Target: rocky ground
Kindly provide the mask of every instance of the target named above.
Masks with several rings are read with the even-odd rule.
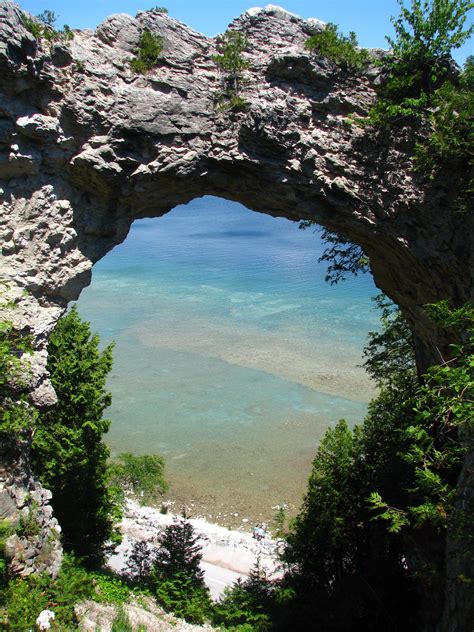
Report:
[[[258,542],[249,531],[233,530],[208,522],[202,518],[191,518],[190,521],[199,537],[203,555],[203,568],[206,580],[214,598],[218,598],[226,585],[232,585],[238,577],[246,577],[258,561],[271,577],[278,573],[278,550],[280,542],[267,536]],[[177,515],[171,513],[163,514],[157,509],[140,505],[134,501],[128,499],[121,528],[124,538],[122,544],[109,560],[110,566],[119,573],[125,568],[127,559],[135,541],[144,541],[155,547],[160,534],[166,526],[172,523]]]

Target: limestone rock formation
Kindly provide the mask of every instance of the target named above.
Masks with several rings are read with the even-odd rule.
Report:
[[[354,123],[350,116],[363,116],[374,99],[378,72],[375,65],[360,75],[306,51],[304,41],[323,26],[319,20],[303,20],[274,6],[250,10],[234,21],[230,27],[245,33],[250,45],[245,55],[251,65],[241,95],[248,105],[241,112],[220,108],[215,96],[222,90],[223,77],[213,58],[218,49],[218,40],[205,37],[165,14],[154,11],[108,17],[95,31],[76,31],[71,44],[39,42],[23,27],[21,9],[11,2],[0,3],[0,180],[2,272],[18,302],[16,317],[21,327],[34,333],[36,344],[34,399],[41,406],[55,401],[45,370],[47,336],[60,314],[90,281],[92,265],[125,238],[134,218],[163,215],[175,206],[207,194],[235,200],[256,211],[296,220],[311,219],[361,245],[369,257],[376,284],[400,306],[416,332],[419,369],[423,369],[448,350],[449,335],[428,321],[421,306],[446,298],[457,306],[472,298],[474,250],[469,243],[474,215],[459,215],[449,209],[459,175],[448,167],[434,182],[426,182],[412,170],[413,140],[407,131],[381,132]],[[164,38],[164,51],[158,66],[144,75],[135,74],[129,66],[144,27]]]
[[[40,483],[33,478],[24,457],[27,451],[23,449],[12,450],[11,443],[0,443],[0,520],[7,522],[13,531],[6,541],[5,553],[10,562],[10,571],[25,576],[35,572],[47,572],[54,577],[59,571],[62,559],[62,550],[59,539],[61,530],[49,502],[52,496],[51,492],[43,488]]]

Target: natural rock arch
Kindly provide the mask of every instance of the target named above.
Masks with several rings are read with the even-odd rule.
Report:
[[[427,320],[422,305],[444,299],[458,306],[471,298],[474,267],[468,237],[473,215],[460,215],[449,209],[458,174],[446,168],[443,176],[428,184],[412,170],[413,141],[408,132],[378,133],[349,121],[349,115],[364,115],[374,98],[378,72],[375,67],[360,75],[343,70],[326,59],[311,56],[304,48],[305,39],[321,27],[319,21],[304,21],[279,9],[253,10],[234,21],[232,28],[244,30],[249,41],[248,57],[251,67],[242,93],[250,107],[241,113],[219,111],[214,100],[222,79],[214,60],[216,40],[208,39],[160,12],[142,12],[134,18],[124,15],[111,16],[94,31],[78,31],[70,45],[40,45],[22,25],[20,8],[8,2],[0,4],[0,200],[2,204],[3,272],[12,293],[29,292],[19,303],[15,318],[34,333],[37,345],[34,397],[41,406],[55,401],[45,370],[47,336],[60,314],[90,281],[91,266],[126,236],[132,221],[141,216],[160,216],[175,206],[207,193],[241,202],[251,209],[294,219],[311,219],[361,245],[369,257],[376,284],[402,307],[417,336],[419,369],[423,369],[448,350],[449,336]],[[145,76],[133,74],[129,63],[145,26],[164,37],[164,54],[160,65]]]

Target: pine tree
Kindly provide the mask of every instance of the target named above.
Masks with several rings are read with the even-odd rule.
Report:
[[[105,388],[107,376],[112,366],[112,345],[107,346],[103,351],[99,351],[99,337],[91,334],[89,323],[82,322],[74,307],[67,315],[60,320],[51,335],[48,347],[48,368],[58,399],[57,405],[40,415],[33,443],[32,458],[33,467],[43,484],[53,492],[52,505],[62,528],[64,547],[79,556],[92,560],[101,557],[105,551],[107,541],[117,539],[114,524],[120,515],[112,492],[107,483],[107,460],[110,451],[102,439],[109,428],[110,422],[103,418],[103,412],[111,404],[111,397]]]
[[[154,571],[160,580],[172,579],[177,576],[185,578],[195,586],[204,586],[204,574],[200,567],[202,556],[201,547],[198,542],[199,538],[185,514],[180,518],[175,518],[173,523],[166,528],[160,538],[160,547],[156,554],[153,565]]]

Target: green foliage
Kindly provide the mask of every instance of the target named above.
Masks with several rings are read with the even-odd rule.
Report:
[[[26,14],[22,13],[21,18],[22,25],[32,34],[35,39],[39,40],[42,36],[44,30],[44,26],[36,19],[33,18]]]
[[[316,55],[328,58],[337,64],[352,70],[362,70],[368,66],[369,58],[367,51],[359,48],[356,36],[354,32],[350,32],[349,36],[345,36],[339,32],[337,25],[329,22],[322,31],[311,36],[305,43],[305,47]]]
[[[400,380],[407,380],[413,384],[416,372],[413,336],[399,309],[382,293],[373,299],[381,314],[382,332],[369,332],[368,337],[368,342],[364,350],[365,361],[363,365],[366,371],[378,386],[386,387],[393,385],[400,386]]]
[[[204,583],[204,574],[200,567],[200,562],[202,558],[201,547],[198,542],[198,538],[191,523],[184,516],[179,519],[175,518],[174,523],[166,527],[159,540],[159,548],[153,560],[152,577],[152,584],[157,600],[165,609],[194,623],[201,623],[208,618],[210,611],[210,601],[209,592]]]
[[[408,118],[424,118],[427,110],[433,104],[435,92],[453,75],[452,68],[451,52],[462,45],[473,32],[473,26],[465,28],[468,12],[473,6],[471,0],[412,0],[409,8],[405,6],[403,0],[398,0],[400,7],[400,16],[391,19],[395,29],[395,39],[387,38],[393,53],[386,61],[387,76],[381,88],[378,101],[371,112],[371,123],[384,125]]]
[[[56,30],[55,25],[58,18],[53,11],[46,10],[34,18],[24,13],[21,16],[21,20],[24,27],[39,41],[43,39],[52,46],[56,42],[67,44],[74,38],[74,34],[68,25],[64,25],[63,30]]]
[[[41,531],[41,527],[38,520],[37,509],[37,503],[32,502],[29,507],[26,515],[22,512],[20,515],[17,526],[15,530],[16,534],[20,537],[31,538],[39,535]]]
[[[160,6],[156,6],[152,8],[148,11],[154,12],[166,14],[168,14],[168,10],[166,7]]]
[[[375,377],[381,390],[379,396],[371,403],[363,425],[351,431],[343,420],[327,432],[320,444],[314,463],[302,509],[291,527],[284,556],[288,568],[285,580],[297,592],[293,606],[307,617],[313,617],[323,629],[383,629],[398,625],[416,629],[420,612],[425,603],[421,598],[424,588],[423,579],[415,580],[420,570],[411,561],[429,559],[433,551],[425,552],[422,545],[426,538],[437,552],[442,550],[443,540],[426,527],[406,541],[399,535],[400,529],[395,523],[395,517],[404,520],[404,513],[396,510],[407,501],[414,478],[414,467],[400,455],[409,449],[410,440],[402,431],[413,423],[412,399],[417,384],[413,361],[412,337],[399,313],[382,298],[376,302],[383,312],[382,333],[372,334],[366,354],[368,368]],[[384,504],[379,506],[379,512],[390,516],[394,528],[387,530],[384,522],[375,521],[369,498]],[[433,565],[440,571],[442,560],[437,558]]]
[[[321,232],[321,239],[327,246],[317,263],[324,262],[329,262],[325,281],[333,285],[345,280],[350,275],[357,276],[360,274],[364,274],[370,270],[369,264],[369,260],[360,246],[348,240],[339,233],[333,232],[323,228]],[[300,221],[299,228],[305,230],[315,225],[314,221],[310,220]]]
[[[103,418],[103,411],[110,405],[111,396],[105,389],[107,376],[112,366],[112,344],[100,352],[98,335],[91,335],[89,324],[80,320],[77,310],[73,309],[59,321],[51,335],[48,347],[48,368],[58,399],[57,405],[40,414],[32,448],[32,465],[43,484],[53,492],[52,505],[63,530],[63,542],[67,550],[73,550],[79,557],[100,558],[105,551],[109,540],[118,541],[114,526],[120,514],[114,493],[108,486],[107,460],[109,451],[102,438],[109,428],[110,422]]]
[[[222,597],[215,606],[212,617],[212,621],[214,625],[222,626],[226,629],[237,630],[241,632],[265,631],[271,628],[269,612],[273,606],[274,587],[268,579],[258,560],[255,566],[246,580],[239,579],[232,587],[226,587]]]
[[[117,458],[109,467],[109,473],[112,484],[121,487],[127,493],[131,493],[138,498],[142,504],[149,504],[167,491],[169,486],[164,476],[164,462],[163,458],[157,455],[143,455],[137,456],[130,453],[121,453]]]
[[[94,591],[93,584],[87,572],[75,562],[73,558],[66,556],[64,560],[58,577],[53,581],[49,575],[31,575],[23,579],[15,579],[11,580],[2,594],[2,603],[7,622],[5,629],[14,632],[28,632],[35,628],[35,621],[40,612],[45,609],[52,609],[56,615],[55,622],[55,629],[66,630],[77,628],[77,622],[74,612],[74,605],[80,601],[91,598]]]
[[[19,331],[10,320],[1,320],[0,325],[0,434],[12,441],[15,436],[20,440],[32,432],[35,426],[37,414],[36,410],[29,404],[27,396],[27,388],[29,371],[28,356],[32,354],[31,337]],[[12,307],[0,292],[0,308],[6,309]]]
[[[127,559],[125,574],[128,580],[141,586],[147,586],[151,583],[152,561],[152,555],[148,544],[144,541],[136,541],[133,546],[130,554]]]
[[[135,72],[141,74],[145,74],[158,65],[163,49],[163,37],[153,34],[149,29],[145,28],[140,36],[139,43],[139,48],[136,54],[136,58],[130,61],[131,69]]]
[[[469,331],[466,345],[452,345],[453,353],[451,358],[429,369],[422,384],[417,388],[413,402],[415,416],[412,423],[405,428],[403,433],[407,446],[402,455],[406,462],[413,466],[413,482],[404,506],[395,508],[388,506],[384,499],[375,495],[371,499],[372,506],[377,512],[376,517],[387,521],[391,530],[398,530],[403,526],[419,528],[427,524],[440,531],[445,531],[451,517],[464,522],[462,512],[455,512],[456,484],[462,460],[467,448],[473,446],[474,428],[474,357],[472,353],[473,343],[474,308],[467,305],[452,311],[446,301],[426,307],[432,318],[445,327]],[[470,511],[469,507],[464,503],[466,511]]]
[[[430,134],[419,141],[415,149],[415,168],[432,180],[444,165],[449,165],[449,168],[462,176],[460,185],[461,193],[456,203],[458,211],[467,211],[470,207],[471,198],[474,191],[474,136],[473,132],[474,106],[474,57],[470,56],[466,61],[463,72],[455,83],[448,81],[433,93],[432,106],[426,116],[426,121]]]
[[[333,429],[328,430],[320,443],[309,480],[307,493],[304,499],[302,511],[296,519],[288,539],[288,546],[285,553],[285,560],[297,568],[307,581],[323,582],[327,588],[345,572],[351,563],[351,556],[342,554],[344,550],[349,550],[353,545],[354,534],[352,532],[355,521],[354,517],[358,508],[352,490],[353,483],[352,476],[355,469],[356,455],[356,439],[344,420],[340,420]]]
[[[202,557],[201,547],[198,542],[198,538],[192,525],[185,516],[181,518],[175,518],[172,524],[165,528],[159,539],[159,548],[154,559],[153,570],[156,577],[162,579],[170,579],[178,575],[188,578],[193,585],[203,586],[203,571],[199,568]]]
[[[218,42],[219,49],[219,53],[212,58],[223,73],[223,91],[217,94],[217,100],[219,104],[219,109],[224,110],[243,111],[248,107],[248,103],[239,95],[244,82],[243,73],[250,68],[250,63],[242,56],[248,47],[248,41],[244,34],[237,31],[226,31]]]
[[[102,603],[111,603],[120,605],[126,603],[130,597],[131,591],[128,585],[120,578],[110,573],[100,573],[96,572],[89,575],[92,580],[96,590],[93,595],[93,600]]]
[[[6,520],[0,520],[0,588],[5,584],[7,579],[8,573],[8,564],[5,555],[6,542],[9,537],[14,533],[14,529],[10,521]]]
[[[200,624],[204,623],[209,617],[211,612],[211,603],[208,589],[203,585],[198,585],[186,574],[177,571],[174,575],[169,574],[166,579],[162,579],[157,582],[155,586],[155,595],[158,602],[166,611],[171,612],[177,616],[186,620],[191,623]]]
[[[286,505],[280,505],[277,510],[273,519],[274,529],[274,536],[278,538],[284,538],[286,534],[287,510]]]
[[[36,16],[38,20],[39,20],[49,27],[54,28],[57,20],[57,16],[56,15],[53,11],[49,10],[46,10]]]
[[[119,608],[113,622],[112,623],[111,632],[134,632],[134,628],[130,621],[128,616],[123,607],[119,607]]]

